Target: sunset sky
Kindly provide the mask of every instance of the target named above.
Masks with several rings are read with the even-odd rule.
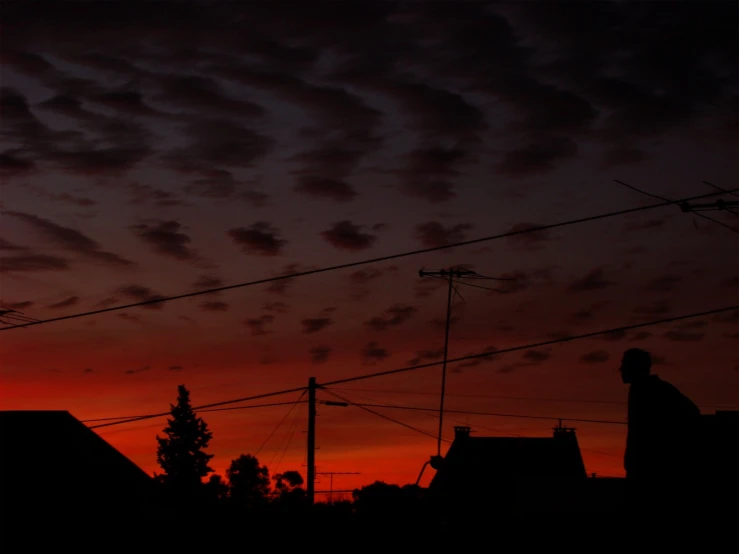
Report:
[[[361,2],[3,2],[1,43],[0,198],[0,305],[39,320],[467,240],[659,202],[615,183],[614,179],[671,200],[715,192],[704,180],[726,189],[739,187],[737,156],[737,2],[395,2]],[[18,329],[4,328],[0,338],[0,408],[5,409],[64,409],[83,420],[164,412],[185,383],[196,406],[306,385],[310,376],[325,381],[442,359],[446,307],[445,282],[417,272],[458,265],[510,281],[469,281],[504,293],[459,285],[453,309],[450,358],[734,305],[739,297],[738,233],[670,206],[617,217],[224,292]],[[731,312],[449,365],[446,406],[452,410],[625,421],[627,390],[617,374],[622,351],[637,346],[653,352],[656,372],[679,388],[706,412],[739,406],[739,319]],[[436,450],[436,440],[354,407],[318,407],[317,470],[362,473],[334,477],[334,488],[351,488],[379,480],[401,484],[414,482],[422,465]],[[285,418],[290,405],[201,413],[214,433],[212,467],[220,474],[238,454],[256,453],[272,472],[304,468],[307,406],[299,403]],[[357,402],[438,408],[442,368],[434,367],[348,384],[335,391]],[[605,475],[623,475],[624,425],[575,422],[587,470]],[[157,471],[155,435],[167,424],[162,418],[99,429],[99,434],[150,473]],[[554,420],[446,414],[443,436],[452,439],[454,425],[469,424],[477,436],[550,436]],[[378,412],[436,435],[439,414],[374,407]],[[737,229],[739,216],[717,211],[706,214]],[[298,392],[255,403],[297,401]],[[328,489],[328,478],[321,475],[316,490]]]

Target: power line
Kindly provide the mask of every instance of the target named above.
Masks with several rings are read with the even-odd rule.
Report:
[[[208,408],[253,400],[297,392],[304,391],[307,387],[296,388],[246,397],[203,405],[193,408],[194,411],[201,411]],[[122,424],[159,417],[169,416],[172,412],[160,412],[162,413],[151,414],[140,416],[136,416],[132,418],[121,421],[117,421],[93,426],[89,427],[92,429]]]
[[[624,401],[615,401],[588,399],[544,398],[546,397],[527,397],[496,395],[486,395],[455,393],[446,393],[447,396],[472,398],[532,401],[562,402],[567,403],[587,403],[617,405],[627,405],[628,403]],[[393,394],[424,395],[437,395],[438,393],[432,392],[383,389],[354,388],[334,388],[334,390],[338,390],[350,392],[355,391],[375,392]],[[734,407],[728,405],[718,404],[702,404],[698,407],[709,408],[719,408]]]
[[[412,430],[419,433],[430,437],[436,439],[440,438],[433,434],[385,415],[370,409],[369,406],[378,407],[393,407],[391,406],[368,404],[362,404],[356,403],[338,394],[331,390],[321,387],[322,390],[350,404],[360,408],[382,418]],[[442,442],[450,443],[451,441],[442,438]],[[428,410],[435,411],[439,410],[428,409],[424,409],[424,411]]]
[[[259,453],[276,432],[279,428],[284,422],[303,397],[307,391],[303,390],[298,398],[290,407],[283,417],[278,423],[272,431],[256,451],[254,456],[258,455]]]
[[[290,405],[301,403],[308,403],[304,400],[300,401],[301,400],[293,402],[283,402],[260,404],[223,408],[215,408],[211,409],[197,410],[198,413],[213,412],[239,410],[266,407],[272,407]],[[117,417],[97,418],[95,419],[79,420],[83,423],[104,421],[123,420],[134,420],[146,416],[119,416]],[[152,417],[156,417],[153,414]]]
[[[565,337],[537,343],[532,343],[495,351],[474,354],[447,360],[448,363],[458,362],[487,357],[545,346],[582,339],[615,332],[628,330],[706,316],[739,309],[739,306],[730,306],[722,308],[636,324]],[[322,387],[327,387],[365,379],[401,373],[439,365],[443,362],[430,362],[425,364],[421,364],[390,370],[330,381],[318,385]],[[197,411],[219,406],[304,391],[307,387],[298,387],[290,389],[213,403],[192,408]],[[89,427],[96,428],[121,424],[170,415],[170,411],[161,413],[144,415]],[[288,401],[280,405],[290,404]]]
[[[1,331],[102,314],[114,311],[155,304],[240,288],[338,270],[448,249],[539,231],[546,230],[649,210],[685,202],[717,196],[726,193],[722,192],[715,192],[674,201],[667,201],[657,204],[632,208],[590,216],[562,222],[516,230],[485,237],[444,245],[432,247],[342,264],[276,276],[262,279],[171,296],[154,298],[138,302],[61,316],[32,322],[22,325],[0,328]],[[739,188],[726,191],[727,192],[737,192]]]
[[[739,212],[737,212],[733,210],[729,207],[719,205],[718,209],[722,209],[734,215],[735,215],[739,216]],[[715,189],[725,193],[727,193],[728,192],[724,189],[706,181],[702,181],[706,184],[714,188]],[[719,199],[719,200],[716,202],[720,204],[723,201]],[[733,194],[731,195],[735,196],[739,196],[739,195]]]
[[[486,352],[458,357],[446,361],[450,363],[489,357],[507,353],[535,348],[592,337],[600,335],[640,328],[710,315],[727,311],[739,309],[739,304],[707,311],[636,324],[554,339],[547,341],[503,349],[490,352]],[[320,386],[329,386],[377,377],[391,375],[439,365],[443,362],[430,362],[425,364],[421,364],[390,370],[330,381],[325,383],[321,383]]]
[[[290,428],[286,443],[278,460],[274,470],[276,473],[286,453],[294,435],[296,430],[299,419],[298,418],[298,412],[296,412],[294,419]],[[270,466],[274,459],[274,455],[270,461]]]
[[[538,416],[522,414],[515,414],[487,412],[464,410],[445,410],[445,412],[467,415],[476,415],[496,417],[504,417],[556,421],[563,420],[576,422],[605,424],[628,425],[625,421],[576,418],[553,416]],[[345,399],[344,400],[359,407],[367,408],[370,407],[405,410],[429,412],[438,412],[438,409],[386,404],[364,403],[355,403]],[[322,390],[338,396],[330,390],[322,387]],[[436,438],[434,435],[421,431],[423,433]],[[404,425],[403,423],[395,422]]]
[[[687,200],[672,201],[668,199],[642,190],[618,180],[614,180],[614,181],[635,191],[653,198],[662,200],[677,205],[682,208],[687,202]],[[691,213],[725,227],[734,232],[739,234],[739,230],[718,220],[697,212],[691,209]],[[730,192],[722,190],[721,195]]]
[[[729,194],[733,196],[739,197],[739,194],[736,193],[722,188],[723,187],[718,187],[718,186],[707,181],[703,181],[703,183],[708,185],[727,194]]]

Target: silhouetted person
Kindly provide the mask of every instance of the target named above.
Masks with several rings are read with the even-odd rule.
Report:
[[[623,382],[630,385],[628,404],[628,430],[624,463],[630,502],[630,514],[642,522],[660,520],[673,528],[680,521],[690,520],[695,510],[695,499],[698,464],[698,435],[700,423],[700,409],[675,387],[658,376],[650,373],[652,360],[649,353],[640,349],[631,349],[624,352],[620,370]]]

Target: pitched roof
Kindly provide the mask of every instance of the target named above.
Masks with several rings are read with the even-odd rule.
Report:
[[[457,434],[445,457],[443,464],[430,483],[429,490],[446,494],[467,490],[473,483],[476,490],[487,484],[491,487],[498,488],[519,479],[564,478],[586,478],[585,468],[574,432],[555,432],[555,437],[469,437],[469,428],[456,428]]]
[[[0,411],[0,494],[3,498],[3,508],[17,510],[27,506],[31,498],[37,505],[70,509],[71,498],[76,510],[113,509],[109,506],[129,507],[146,501],[153,490],[154,480],[135,464],[67,411]]]

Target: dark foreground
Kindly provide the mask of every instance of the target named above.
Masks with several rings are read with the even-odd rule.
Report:
[[[0,551],[7,553],[204,553],[297,552],[348,553],[525,552],[694,553],[737,553],[737,521],[704,523],[694,525],[646,522],[640,527],[628,523],[625,518],[576,516],[562,517],[527,517],[459,522],[445,525],[428,518],[359,518],[350,515],[335,517],[312,517],[307,514],[302,517],[286,516],[200,519],[150,523],[106,519],[103,515],[95,521],[59,517],[52,521],[27,521],[1,525]]]

